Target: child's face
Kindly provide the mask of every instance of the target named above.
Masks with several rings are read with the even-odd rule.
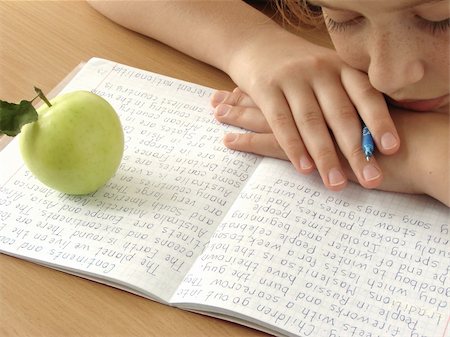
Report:
[[[310,2],[321,6],[329,32],[338,53],[348,64],[367,73],[373,87],[384,93],[393,104],[410,110],[425,111],[449,111],[450,65],[449,55],[450,51],[450,4],[447,0],[313,0]]]

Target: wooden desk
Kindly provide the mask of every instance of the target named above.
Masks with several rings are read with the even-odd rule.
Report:
[[[54,87],[81,62],[96,56],[205,85],[218,88],[233,89],[233,83],[224,73],[184,55],[158,42],[135,33],[111,22],[82,1],[39,1],[19,2],[0,1],[0,98],[14,102],[34,97],[34,84],[48,93]],[[227,322],[173,308],[103,285],[0,254],[0,336],[60,337],[65,336],[198,336],[265,336],[263,333]],[[328,44],[327,40],[320,34],[321,44]]]

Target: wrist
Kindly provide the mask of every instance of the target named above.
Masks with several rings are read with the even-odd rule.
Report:
[[[291,43],[301,44],[302,39],[287,31],[272,20],[268,19],[263,23],[248,30],[237,39],[235,39],[232,47],[229,51],[228,57],[225,61],[223,70],[234,79],[242,75],[249,76],[248,72],[266,56],[270,54],[274,54],[273,50],[282,41],[295,40]]]

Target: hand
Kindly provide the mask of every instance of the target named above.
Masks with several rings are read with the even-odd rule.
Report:
[[[449,181],[449,164],[448,160],[450,136],[449,131],[449,116],[445,114],[408,112],[396,109],[390,111],[397,126],[403,145],[395,156],[388,156],[376,153],[377,164],[384,173],[384,180],[376,187],[380,190],[419,194],[427,194],[448,205],[450,204]],[[254,132],[240,134],[232,133],[225,135],[224,142],[228,148],[286,160],[288,157],[273,134],[262,112],[255,105],[248,95],[240,93],[238,88],[230,95],[237,95],[241,96],[240,105],[231,107],[227,114],[219,118],[222,122],[247,129]],[[361,180],[354,174],[348,162],[339,150],[337,154],[340,159],[344,171],[352,182]]]
[[[218,112],[234,106],[245,106],[248,97],[252,97],[252,105],[260,108],[283,151],[299,172],[308,173],[317,168],[325,185],[332,190],[342,189],[346,184],[347,179],[338,156],[339,147],[361,184],[366,187],[371,188],[378,186],[382,179],[381,171],[375,160],[368,164],[361,150],[361,132],[360,115],[373,134],[378,149],[385,154],[395,153],[399,147],[399,138],[382,95],[371,87],[366,74],[352,68],[343,63],[334,51],[311,44],[280,28],[280,30],[264,29],[234,53],[227,72],[242,90],[231,93],[221,91],[217,92],[212,101]],[[224,116],[217,115],[218,121],[226,121]]]
[[[257,134],[249,134],[240,136],[236,134],[230,134],[226,136],[224,140],[226,146],[241,151],[250,152],[282,159],[289,160],[289,157],[272,131],[270,126],[264,115],[249,96],[237,88],[233,92],[229,93],[222,91],[227,97],[227,103],[237,102],[236,105],[222,103],[216,106],[215,113],[216,118],[221,122],[241,127],[259,133]],[[374,157],[368,163],[361,149],[361,126],[359,123],[358,132],[358,140],[357,149],[353,150],[353,160],[357,155],[361,160],[357,161],[358,169],[353,172],[349,167],[349,160],[346,160],[339,148],[334,148],[335,144],[330,136],[333,148],[336,153],[336,158],[344,175],[352,180],[358,180],[361,185],[367,188],[375,188],[382,182],[381,169]],[[376,179],[366,179],[372,172],[375,175]],[[338,190],[346,185],[343,185],[338,188],[328,187],[333,190]],[[241,137],[235,142],[232,141],[234,137]],[[314,170],[313,165],[311,169],[303,173],[308,173]]]

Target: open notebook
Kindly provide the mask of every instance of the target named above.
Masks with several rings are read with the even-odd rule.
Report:
[[[0,154],[0,251],[132,292],[166,304],[223,318],[278,335],[327,337],[334,336],[418,336],[441,337],[449,334],[450,278],[449,209],[431,198],[365,190],[353,184],[340,193],[326,191],[317,175],[302,176],[296,173],[288,162],[228,150],[222,146],[222,135],[232,127],[219,124],[213,119],[209,101],[212,89],[94,57],[63,88],[63,92],[84,89],[101,95],[113,105],[121,117],[126,139],[126,150],[117,174],[100,190],[85,196],[68,196],[45,187],[34,178],[22,163],[15,139]]]

